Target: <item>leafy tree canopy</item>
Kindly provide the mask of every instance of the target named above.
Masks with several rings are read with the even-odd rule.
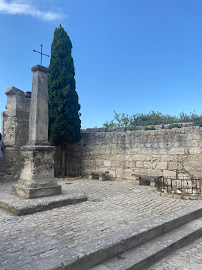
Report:
[[[55,145],[78,141],[80,138],[80,129],[81,123],[79,109],[80,111],[80,106],[78,102],[78,95],[76,91],[75,74],[74,64],[72,56],[71,57],[72,44],[70,39],[63,27],[61,25],[55,29],[54,36],[51,48],[51,58],[49,67],[50,71],[48,82],[49,108],[49,135],[52,141]]]
[[[148,113],[149,114],[137,114],[130,116],[127,115],[129,114],[119,114],[114,111],[114,118],[111,122],[106,121],[103,125],[105,127],[126,127],[145,126],[154,125],[167,124],[192,122],[198,125],[202,126],[202,114],[200,115],[196,114],[195,112],[193,113],[188,114],[180,113],[179,116],[172,116],[168,114],[164,115],[162,113],[153,111]]]

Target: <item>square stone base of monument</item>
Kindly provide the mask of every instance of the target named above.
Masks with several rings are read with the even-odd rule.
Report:
[[[11,194],[13,195],[27,199],[31,199],[43,197],[50,196],[58,195],[61,194],[61,186],[59,185],[43,187],[35,188],[27,188],[23,186],[16,184],[11,187]]]
[[[26,215],[44,211],[50,210],[54,208],[57,208],[70,205],[87,201],[87,197],[85,193],[81,191],[73,190],[62,190],[62,193],[58,195],[43,197],[38,198],[34,199],[23,199],[25,198],[15,196],[10,193],[11,187],[14,184],[10,183],[5,183],[7,184],[2,184],[2,188],[0,191],[0,208],[2,208],[18,216]]]

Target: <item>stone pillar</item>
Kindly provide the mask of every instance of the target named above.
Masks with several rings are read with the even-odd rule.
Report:
[[[23,157],[24,161],[24,166],[21,172],[20,177],[16,185],[12,186],[11,194],[29,199],[34,198],[56,195],[61,193],[61,186],[57,185],[57,181],[54,177],[54,160],[53,158],[55,150],[55,146],[50,146],[48,142],[48,75],[49,69],[39,65],[32,67],[33,76],[32,91],[32,95],[30,108],[29,129],[29,138],[28,142],[26,146],[21,147],[21,153]]]
[[[29,139],[28,144],[35,145],[49,145],[48,138],[48,75],[49,69],[45,67],[38,65],[36,65],[31,69],[33,73],[32,90],[32,96],[30,108],[29,129]]]
[[[29,91],[25,93],[19,89],[13,86],[10,87],[5,90],[5,94],[7,95],[7,100],[6,111],[2,113],[2,131],[1,129],[2,137],[3,159],[4,167],[6,172],[3,178],[4,181],[18,181],[23,163],[20,151],[21,146],[27,145],[28,137],[29,114],[31,95]]]

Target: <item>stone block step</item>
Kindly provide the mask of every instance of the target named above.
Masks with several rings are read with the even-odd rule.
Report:
[[[9,193],[4,194],[0,199],[0,208],[1,208],[18,216],[27,215],[39,212],[50,210],[54,208],[58,208],[64,206],[75,204],[87,201],[87,197],[85,193],[83,192],[75,191],[69,192],[63,191],[61,195],[50,196],[33,199],[25,199],[12,195]]]
[[[131,249],[113,258],[108,260],[103,263],[92,268],[89,270],[145,270],[145,269],[166,256],[170,253],[186,245],[202,236],[202,218],[194,220],[158,237],[147,242],[137,247]]]
[[[196,237],[202,236],[202,203],[198,201],[198,203],[182,210],[152,219],[147,222],[130,227],[126,230],[119,231],[109,235],[107,237],[96,240],[92,240],[84,244],[69,250],[68,254],[64,254],[65,259],[62,264],[63,264],[65,270],[88,270],[102,263],[102,268],[95,268],[92,270],[109,270],[110,268],[103,263],[112,258],[119,256],[125,258],[123,253],[139,246],[141,251],[141,245],[149,243],[145,250],[152,253],[152,249],[149,248],[151,241],[157,239],[157,237],[161,237],[167,239],[167,245],[165,240],[166,253],[170,250],[187,244],[187,238],[188,242]],[[165,255],[165,252],[161,250],[164,244],[159,242],[159,246],[160,250],[155,252],[154,255],[150,254],[147,260],[151,263],[156,256],[157,259],[161,258],[161,254]],[[169,234],[165,238],[165,234],[174,230],[186,224],[188,225],[179,230],[173,237],[169,238]],[[171,239],[176,237],[176,241],[172,242],[170,246],[166,247]],[[181,229],[182,231],[182,239],[177,237],[181,235]],[[141,266],[142,268],[136,268],[145,270],[145,267]],[[124,268],[116,268],[120,270],[124,270]],[[135,268],[126,268],[127,269],[137,269]],[[141,261],[137,263],[141,265]],[[51,269],[59,269],[54,267]],[[156,246],[158,245],[158,239]]]

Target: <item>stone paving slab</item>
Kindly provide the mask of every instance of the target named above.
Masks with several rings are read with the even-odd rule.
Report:
[[[145,269],[154,262],[162,258],[171,252],[197,239],[202,233],[202,217],[194,220],[179,227],[164,234],[154,238],[136,247],[126,251],[112,258],[105,261],[100,265],[94,267],[89,270],[100,270],[101,266],[106,267],[111,270],[128,270],[130,269],[141,270]]]
[[[113,181],[101,182],[103,181],[82,179],[83,180],[75,180],[70,184],[66,185],[67,180],[60,182],[64,190],[71,191],[80,191],[85,193],[88,197],[89,201],[83,202],[79,204],[67,206],[29,215],[23,217],[21,222],[11,224],[5,223],[5,219],[12,216],[4,210],[0,210],[0,270],[29,269],[41,270],[52,269],[62,269],[68,254],[77,257],[82,256],[82,249],[76,255],[74,252],[75,247],[78,251],[80,246],[95,242],[101,241],[111,235],[117,235],[120,231],[125,230],[129,227],[172,212],[197,204],[197,201],[182,200],[178,198],[153,192],[150,187],[140,186],[136,186],[132,183],[124,181],[120,182]],[[0,196],[4,193],[6,187],[1,185]],[[93,202],[94,199],[100,199],[100,202]]]
[[[43,197],[35,199],[26,199],[12,195],[10,191],[11,189],[12,184],[8,183],[3,185],[3,189],[4,191],[2,195],[1,193],[0,204],[0,208],[7,210],[12,213],[19,216],[24,215],[32,214],[38,212],[45,211],[64,206],[79,203],[87,200],[87,197],[85,193],[81,191],[73,190],[68,191],[64,189],[62,190],[62,194],[53,196]]]
[[[202,236],[201,238],[186,246],[178,250],[174,253],[169,255],[155,264],[147,268],[147,270],[201,270],[202,268]]]

